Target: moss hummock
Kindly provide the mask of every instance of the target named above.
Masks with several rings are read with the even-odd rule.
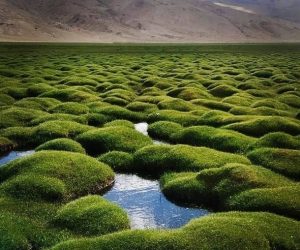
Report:
[[[256,141],[256,139],[234,131],[206,126],[194,126],[196,127],[191,127],[180,130],[172,136],[172,140],[177,143],[186,144],[197,146],[204,146],[224,151],[233,152],[245,152],[250,145]]]
[[[164,175],[161,179],[162,190],[166,196],[178,202],[181,202],[200,205],[204,204],[211,206],[215,209],[225,209],[227,201],[230,197],[243,191],[266,187],[270,188],[287,186],[295,184],[292,181],[267,169],[257,166],[232,163],[219,168],[212,168],[203,170],[198,173],[171,173]]]
[[[77,142],[71,139],[65,138],[61,138],[59,139],[55,139],[47,142],[41,145],[36,148],[36,151],[47,150],[52,150],[65,151],[81,153],[85,154],[85,151],[83,147]]]
[[[266,250],[273,246],[274,248],[289,249],[297,249],[299,238],[300,223],[297,221],[269,213],[252,213],[233,212],[229,213],[221,213],[194,220],[189,223],[184,227],[176,230],[162,230],[158,231],[148,230],[142,230],[126,231],[90,239],[81,239],[63,242],[50,250],[99,249],[118,249],[122,250],[128,249],[135,250],[154,249],[163,250],[167,249],[180,250],[198,250],[200,245],[202,249],[231,249],[235,250],[248,249]]]
[[[1,187],[8,185],[8,187],[3,189],[11,190],[21,188],[20,185],[31,187],[35,187],[36,192],[47,192],[47,188],[51,192],[51,185],[46,183],[44,187],[45,191],[38,190],[39,185],[43,184],[41,178],[39,183],[39,179],[30,181],[30,178],[25,178],[24,175],[32,175],[40,176],[46,179],[49,178],[49,183],[54,182],[54,178],[61,181],[60,183],[65,186],[64,199],[68,199],[71,197],[77,197],[86,194],[99,192],[104,188],[111,184],[114,178],[114,173],[108,166],[91,157],[78,153],[74,153],[62,151],[41,151],[31,155],[14,161],[6,165],[0,169],[0,178],[2,182]],[[36,194],[28,194],[29,196]]]
[[[131,170],[134,163],[133,162],[133,155],[129,153],[120,151],[111,151],[109,152],[104,154],[99,157],[98,156],[98,160],[105,163],[110,166],[113,170],[120,172],[128,172]]]
[[[149,174],[154,175],[160,174],[165,172],[174,171],[178,172],[183,171],[198,171],[203,169],[210,168],[220,167],[230,162],[237,163],[250,164],[250,162],[247,158],[243,156],[219,151],[204,147],[196,147],[185,145],[154,145],[145,147],[137,151],[134,155],[134,163],[133,170],[141,173],[145,173]]]
[[[283,149],[273,148],[262,148],[249,152],[248,157],[254,164],[261,165],[274,171],[282,174],[291,178],[299,180],[300,178],[300,151],[298,150]]]
[[[60,209],[58,210],[57,214],[54,219],[53,223],[59,227],[68,229],[79,234],[90,236],[101,235],[110,233],[126,229],[129,229],[129,220],[126,213],[122,209],[116,205],[110,202],[99,196],[88,196],[75,200],[65,205]]]
[[[139,149],[147,145],[152,145],[152,140],[148,137],[138,132],[133,129],[123,126],[110,126],[108,127],[91,130],[80,135],[76,139],[89,153],[95,155],[108,152],[114,150],[128,152],[134,152]]]

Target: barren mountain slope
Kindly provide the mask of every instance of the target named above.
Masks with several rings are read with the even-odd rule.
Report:
[[[80,0],[0,0],[0,40],[51,41],[129,42],[219,42],[300,41],[300,21],[298,16],[293,14],[300,6],[295,0],[265,0],[261,1],[255,0],[221,0],[217,1],[197,0]]]

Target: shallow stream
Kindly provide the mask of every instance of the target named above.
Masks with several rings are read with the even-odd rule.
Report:
[[[211,212],[204,209],[179,206],[167,200],[160,189],[159,181],[155,180],[150,180],[131,174],[116,174],[114,186],[102,196],[117,204],[127,211],[131,222],[131,228],[134,229],[161,228],[177,228],[182,226],[191,220],[191,219],[207,215]],[[34,153],[33,149],[28,151],[13,151],[4,156],[0,157],[0,167],[12,160],[26,156]],[[140,123],[135,125],[135,129],[143,134],[148,136],[148,123]],[[152,140],[156,144],[166,144],[164,141]]]

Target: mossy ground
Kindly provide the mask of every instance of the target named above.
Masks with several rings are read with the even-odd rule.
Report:
[[[239,249],[299,249],[299,222],[292,219],[300,219],[299,191],[300,109],[300,45],[168,45],[52,45],[44,44],[40,46],[1,44],[0,52],[0,154],[16,148],[36,148],[38,152],[33,155],[10,163],[0,169],[0,249],[44,249],[59,244],[52,249]],[[126,231],[103,235],[128,228],[128,219],[121,209],[98,197],[82,197],[99,191],[113,179],[114,173],[106,164],[112,167],[115,171],[140,173],[160,177],[162,190],[170,199],[191,204],[206,205],[212,209],[227,210],[256,211],[255,213],[241,212],[217,213],[206,218],[198,219],[178,230],[148,231]],[[134,130],[134,123],[149,122],[149,136],[172,143],[170,145],[154,145],[150,138]],[[104,214],[106,219],[99,225],[95,220]],[[95,238],[79,239],[85,236],[100,236]]]
[[[300,228],[299,222],[291,219],[268,213],[252,213],[233,212],[229,213],[222,213],[197,219],[192,221],[183,228],[175,230],[164,230],[156,231],[144,230],[126,231],[91,239],[75,240],[66,242],[59,244],[50,250],[76,250],[85,249],[89,250],[96,249],[103,249],[107,250],[112,249],[131,249],[135,250],[152,249],[167,250],[165,249],[184,250],[197,250],[201,249],[205,250],[216,249],[232,249],[236,250],[243,249],[256,249],[260,250],[271,249],[297,249],[299,245],[299,236],[298,232]]]

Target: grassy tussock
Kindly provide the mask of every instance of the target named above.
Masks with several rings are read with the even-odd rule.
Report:
[[[250,213],[232,212],[230,213],[222,213],[194,220],[181,229],[175,230],[164,230],[158,231],[144,230],[126,231],[108,235],[97,238],[68,241],[54,247],[50,250],[89,249],[131,249],[135,250],[148,249],[157,249],[162,250],[166,249],[183,250],[191,249],[196,250],[201,246],[201,249],[239,249],[252,248],[264,250],[272,246],[276,248],[289,249],[296,249],[298,240],[299,222],[269,213]]]
[[[95,155],[108,152],[113,150],[129,152],[134,152],[139,149],[147,145],[153,144],[150,138],[138,132],[131,128],[124,126],[109,126],[104,128],[96,129],[88,131],[78,136],[76,139],[89,153]]]
[[[58,243],[54,249],[200,249],[299,249],[299,223],[285,217],[299,218],[299,165],[300,113],[299,58],[298,45],[216,45],[212,46],[184,45],[86,46],[42,45],[32,50],[31,45],[0,45],[0,152],[7,152],[15,148],[37,148],[38,152],[0,168],[0,250],[31,249],[49,249]],[[230,212],[217,214],[193,221],[188,225],[176,230],[125,231],[107,234],[128,228],[128,220],[123,211],[100,197],[82,196],[97,192],[113,180],[113,173],[107,164],[116,171],[161,176],[161,186],[165,194],[174,200],[226,210],[258,211],[255,213]],[[149,122],[149,136],[171,142],[172,145],[154,145],[151,139],[134,130],[133,123]],[[97,159],[85,155],[85,150],[90,154],[97,154]],[[284,218],[264,211],[281,214]],[[104,236],[93,238],[81,238],[99,235]]]

